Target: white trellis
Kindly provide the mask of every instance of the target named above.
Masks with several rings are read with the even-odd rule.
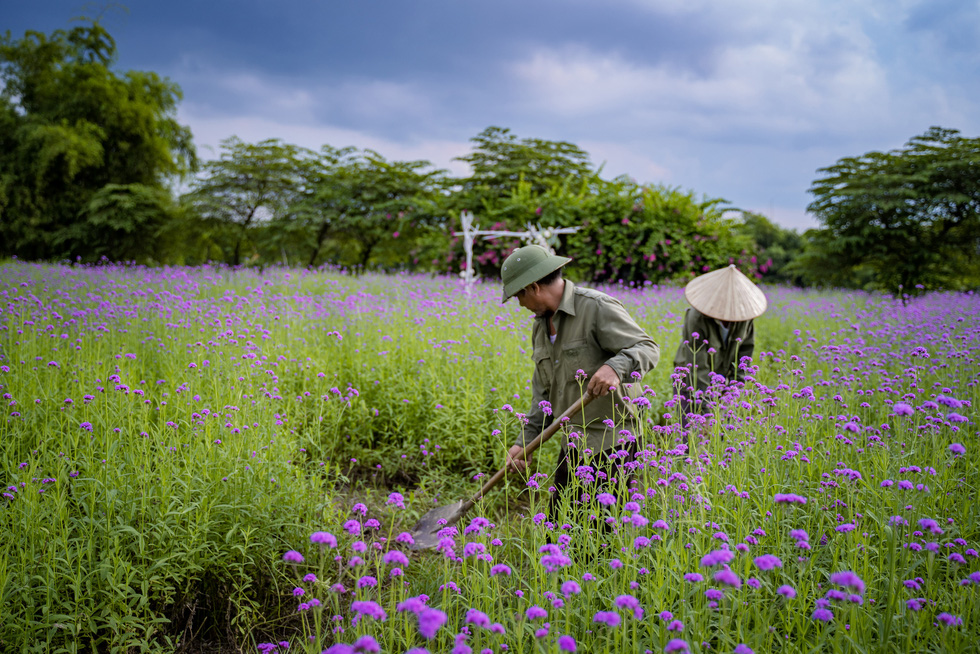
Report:
[[[473,243],[477,236],[490,239],[506,236],[518,237],[524,243],[534,243],[543,247],[553,254],[558,235],[577,232],[581,227],[573,227],[559,228],[551,227],[541,228],[540,225],[526,224],[526,230],[522,232],[502,230],[480,230],[474,223],[474,215],[468,211],[462,211],[461,215],[462,231],[453,233],[457,236],[463,236],[466,267],[460,274],[464,282],[465,289],[468,295],[477,278],[472,265]]]

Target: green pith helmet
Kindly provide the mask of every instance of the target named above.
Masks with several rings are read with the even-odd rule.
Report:
[[[503,284],[503,295],[502,302],[506,302],[511,297],[527,286],[545,277],[570,262],[571,259],[551,254],[544,248],[538,245],[529,245],[514,250],[505,260],[501,269],[501,276]]]

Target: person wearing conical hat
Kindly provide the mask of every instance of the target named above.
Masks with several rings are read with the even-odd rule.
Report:
[[[744,381],[744,370],[739,364],[743,357],[752,357],[754,350],[754,319],[762,315],[767,308],[767,299],[759,288],[733,265],[700,276],[690,281],[685,288],[685,296],[691,307],[686,311],[681,341],[674,360],[675,369],[685,368],[685,377],[678,390],[688,408],[697,391],[704,391],[710,385],[712,373],[723,377],[729,381]]]
[[[603,458],[599,463],[613,461],[609,455],[629,446],[620,444],[621,430],[627,429],[636,434],[637,405],[634,400],[644,394],[640,379],[659,361],[659,346],[634,320],[619,301],[602,292],[578,286],[562,277],[562,267],[572,260],[551,253],[537,244],[515,249],[502,264],[503,302],[513,297],[535,317],[532,333],[534,371],[532,377],[532,398],[523,432],[507,453],[506,464],[510,470],[523,471],[528,463],[522,449],[541,432],[555,416],[559,416],[587,391],[596,397],[570,423],[562,438],[559,465],[550,481],[554,488],[548,514],[555,520],[561,491],[575,475],[582,450],[587,448]],[[568,431],[577,432],[582,437],[575,443],[568,443]]]

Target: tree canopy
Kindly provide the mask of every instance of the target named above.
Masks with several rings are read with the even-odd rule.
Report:
[[[176,108],[181,95],[178,85],[151,72],[130,71],[119,75],[111,69],[116,57],[115,41],[97,21],[58,31],[48,35],[33,30],[16,40],[8,32],[0,38],[0,239],[0,253],[36,260],[78,256],[89,259],[104,255],[119,259],[124,250],[128,256],[147,257],[160,222],[144,211],[132,221],[130,212],[118,210],[109,222],[106,214],[115,204],[106,202],[107,194],[120,199],[122,193],[138,199],[143,207],[164,188],[169,177],[191,171],[197,163],[190,131],[176,121]],[[118,252],[113,237],[140,232],[140,240],[122,243]],[[167,203],[155,202],[154,214],[167,208]]]
[[[843,158],[832,166],[818,170],[824,175],[815,181],[810,190],[815,199],[808,208],[824,225],[823,233],[810,233],[806,256],[798,263],[813,279],[832,281],[866,277],[872,287],[903,295],[939,288],[957,288],[976,285],[980,278],[978,263],[980,240],[980,138],[964,138],[955,130],[934,127],[910,140],[903,148],[887,152],[870,152],[862,156]]]

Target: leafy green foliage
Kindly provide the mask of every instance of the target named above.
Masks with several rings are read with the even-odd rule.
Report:
[[[820,170],[823,174],[809,189],[816,199],[808,208],[822,221],[826,234],[810,234],[806,258],[798,265],[816,281],[843,280],[863,269],[870,274],[872,288],[913,295],[928,289],[970,287],[980,282],[980,180],[980,138],[962,138],[956,130],[933,127],[924,134],[911,139],[904,148],[888,152],[870,152],[862,156],[843,158],[834,165]]]
[[[373,267],[391,268],[418,260],[420,241],[430,229],[442,228],[441,191],[446,185],[442,171],[433,170],[428,161],[388,161],[378,153],[368,150],[359,152],[353,149],[336,150],[324,147],[319,174],[292,210],[292,230],[301,232],[309,252],[308,266],[316,265],[326,249],[333,261],[357,270]]]
[[[232,246],[224,255],[227,262],[237,266],[241,261],[244,248],[254,253],[254,246],[250,238],[251,228],[262,222],[270,222],[282,217],[303,188],[303,172],[309,169],[314,153],[294,145],[286,144],[277,139],[270,139],[254,144],[246,143],[234,136],[222,142],[220,158],[207,162],[203,167],[203,174],[195,182],[192,190],[182,198],[204,221],[219,229],[228,230],[226,242]]]
[[[781,228],[763,215],[751,212],[742,212],[740,222],[736,222],[733,227],[736,232],[745,235],[755,243],[755,251],[752,262],[758,264],[758,275],[760,280],[769,283],[802,285],[803,277],[787,266],[802,252],[804,245],[803,237],[795,230]]]
[[[68,30],[57,30],[49,36],[30,30],[22,39],[13,39],[9,32],[0,39],[0,146],[0,253],[34,259],[82,256],[85,260],[109,251],[112,258],[122,258],[114,250],[121,249],[130,258],[149,258],[154,244],[151,233],[135,240],[127,229],[98,229],[98,221],[123,222],[138,230],[146,218],[108,217],[108,212],[126,211],[126,202],[106,202],[104,197],[119,196],[119,188],[105,191],[102,200],[93,198],[109,185],[125,186],[145,198],[164,187],[165,178],[190,171],[197,164],[189,130],[175,121],[176,107],[181,94],[177,85],[151,72],[130,71],[120,76],[110,69],[116,55],[115,41],[97,21]],[[114,235],[124,239],[118,243],[111,241]],[[148,191],[135,191],[137,185]]]
[[[518,139],[508,128],[489,127],[471,140],[475,149],[468,155],[456,158],[471,165],[472,174],[460,182],[462,207],[478,213],[493,208],[509,197],[520,182],[530,184],[532,192],[543,193],[556,182],[561,182],[569,178],[584,178],[592,176],[593,170],[587,153],[574,144],[535,138]]]

